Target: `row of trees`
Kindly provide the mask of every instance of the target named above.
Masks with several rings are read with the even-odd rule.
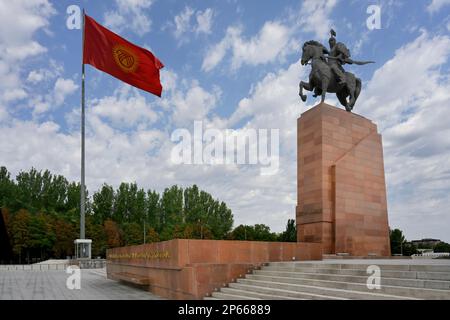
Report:
[[[94,256],[104,256],[107,248],[181,238],[253,240],[276,241],[296,241],[295,220],[289,221],[285,232],[280,234],[272,233],[269,227],[261,224],[250,226],[241,225],[232,230],[234,216],[226,204],[215,199],[208,193],[199,189],[196,185],[184,189],[176,185],[165,189],[161,194],[153,190],[146,190],[138,187],[136,183],[121,183],[117,189],[105,184],[87,200],[86,225],[86,237],[93,240],[92,252]],[[68,181],[64,176],[51,174],[48,170],[43,172],[32,169],[27,172],[20,172],[13,180],[5,167],[0,167],[0,204],[11,248],[16,259],[30,261],[34,258],[44,259],[49,257],[62,258],[73,255],[73,240],[78,238],[79,226],[80,184]]]
[[[423,245],[419,247],[415,244],[411,242],[407,241],[407,240],[400,229],[394,229],[390,231],[391,254],[400,254],[404,256],[410,256],[419,252],[418,249],[431,249],[435,252],[439,253],[440,252],[450,252],[450,244],[444,242],[440,242],[432,246]]]

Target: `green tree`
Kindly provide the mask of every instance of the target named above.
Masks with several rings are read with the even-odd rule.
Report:
[[[30,236],[29,225],[31,220],[31,216],[29,212],[25,209],[20,209],[17,213],[12,216],[10,224],[11,226],[11,237],[13,252],[19,256],[19,263],[22,263],[22,258],[25,252],[28,253],[28,249],[30,248]]]
[[[183,214],[183,190],[176,185],[165,189],[161,199],[161,218],[160,222],[162,231],[160,235],[162,240],[168,240],[173,238],[175,229],[176,226],[180,226],[184,223]]]
[[[98,256],[105,257],[106,253],[107,245],[107,238],[105,230],[101,222],[97,224],[93,216],[88,215],[85,222],[86,232],[86,237],[92,240],[92,244],[91,251],[92,257],[96,257]]]
[[[131,209],[131,222],[142,224],[146,218],[147,209],[147,205],[146,192],[142,189],[138,189],[133,198]]]
[[[145,243],[159,242],[160,240],[159,235],[154,228],[150,227],[147,227],[146,230]]]
[[[182,237],[186,238],[222,239],[229,235],[233,224],[233,215],[225,203],[214,199],[211,194],[201,190],[195,185],[184,190],[176,185],[165,189],[162,195],[155,191],[150,190],[146,192],[135,183],[121,183],[117,190],[105,183],[92,197],[93,201],[89,201],[86,189],[86,236],[93,240],[92,255],[104,255],[107,248],[142,243],[145,229],[145,243]],[[64,176],[52,174],[49,170],[39,171],[34,168],[19,173],[14,181],[5,167],[0,167],[0,206],[3,212],[10,212],[6,226],[8,235],[15,255],[21,260],[24,256],[34,258],[38,257],[43,258],[48,256],[63,257],[74,254],[73,240],[79,236],[80,184],[75,182],[69,182]],[[273,234],[263,225],[245,226],[243,236],[249,239],[272,239]]]
[[[50,251],[53,247],[56,237],[53,228],[54,223],[48,214],[40,212],[38,214],[32,215],[28,226],[29,232],[29,248],[34,251],[35,255],[39,255],[39,258],[42,260],[47,258]]]
[[[64,220],[63,218],[56,218],[54,221],[54,225],[55,239],[52,250],[55,258],[65,258],[68,256],[74,256],[74,241],[78,236],[78,234],[74,224]]]
[[[434,252],[440,252],[438,253],[445,252],[450,252],[450,244],[443,242],[438,242],[434,247]]]
[[[72,182],[68,184],[67,191],[67,197],[64,211],[68,212],[72,212],[78,216],[79,216],[80,212],[79,213],[80,207],[80,193],[81,187],[79,183]]]
[[[406,240],[404,236],[402,231],[399,229],[395,229],[390,231],[391,254],[403,254],[403,247],[406,242]]]
[[[261,241],[276,241],[277,237],[276,233],[272,233],[267,225],[261,224],[255,224],[254,226],[240,225],[234,229],[231,233],[228,238],[235,240]]]
[[[253,226],[245,225],[241,224],[232,230],[229,236],[230,241],[231,240],[246,240],[250,241],[254,240],[254,235],[255,231]]]
[[[10,179],[10,174],[6,168],[6,167],[1,166],[3,167],[0,167],[0,208],[8,207],[11,208],[13,204],[13,200],[15,191],[15,186],[14,182]]]
[[[146,211],[147,209],[146,218],[146,222],[150,226],[155,230],[157,231],[161,231],[161,212],[160,195],[156,191],[152,191],[150,189],[147,193],[147,198]]]
[[[269,226],[262,224],[255,224],[254,229],[254,240],[259,241],[276,241],[277,237],[276,233],[272,233]]]
[[[214,239],[224,239],[227,233],[232,229],[233,221],[233,216],[230,209],[226,205],[224,202],[220,202],[212,199],[212,197],[208,194],[207,198],[208,200],[204,202],[204,207],[205,217],[198,222],[203,226],[206,227],[210,230],[212,234]],[[202,191],[201,196],[206,192]]]
[[[53,176],[50,186],[46,191],[45,195],[49,204],[48,208],[44,204],[44,208],[48,211],[53,210],[51,211],[58,212],[63,212],[65,208],[67,199],[68,187],[69,183],[65,177],[61,175]]]
[[[109,219],[104,222],[104,232],[105,230],[107,248],[121,247],[122,243],[122,233],[119,227],[115,221]]]
[[[279,239],[279,241],[286,242],[296,242],[297,240],[297,233],[295,221],[294,219],[288,219],[287,225],[286,226],[286,230],[280,234]]]
[[[37,211],[41,206],[42,176],[40,172],[33,168],[28,172],[21,171],[16,177],[17,185],[16,199],[18,203],[18,207],[26,209],[33,212]]]
[[[414,254],[418,253],[417,248],[417,246],[411,242],[404,242],[402,250],[403,254],[403,256],[410,256]]]
[[[103,184],[100,191],[94,193],[93,195],[92,210],[95,223],[100,224],[105,220],[113,218],[114,214],[113,215],[114,205],[114,198],[115,196],[113,187],[107,184]]]
[[[233,216],[230,209],[228,209],[225,203],[214,199],[210,194],[204,191],[200,191],[196,185],[193,186],[184,190],[184,210],[185,222],[191,225],[195,230],[197,225],[199,225],[201,230],[204,229],[209,231],[212,235],[212,239],[223,239],[227,233],[231,230],[233,222]]]
[[[206,226],[200,223],[191,223],[193,224],[188,224],[186,225],[184,233],[185,233],[185,238],[190,239],[214,239],[214,236],[211,230]]]
[[[124,245],[128,246],[132,245],[136,245],[143,244],[144,231],[143,227],[139,224],[135,222],[131,222],[129,223],[125,223],[122,227],[123,233],[123,237]]]
[[[129,200],[130,196],[129,197],[130,189],[130,183],[121,183],[116,193],[115,200],[115,205],[114,209],[113,220],[120,224],[125,222],[129,222],[130,214]]]
[[[207,206],[206,202],[210,199],[205,199],[205,196],[203,196],[203,199],[200,199],[200,192],[197,186],[193,184],[193,186],[184,190],[184,207],[185,223],[195,223],[201,220],[206,220],[207,212],[206,214],[205,210]]]

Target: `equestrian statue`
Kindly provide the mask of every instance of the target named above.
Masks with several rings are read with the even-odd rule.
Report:
[[[347,111],[351,112],[360,93],[361,89],[361,79],[357,78],[353,73],[344,71],[343,65],[348,64],[363,65],[375,62],[371,61],[355,61],[350,58],[350,51],[342,42],[336,42],[336,32],[331,28],[329,43],[329,50],[319,42],[312,40],[308,41],[303,44],[302,50],[301,65],[307,65],[311,60],[311,71],[309,75],[309,82],[301,81],[299,85],[299,94],[304,103],[308,97],[303,94],[303,89],[310,91],[314,91],[313,97],[321,96],[321,102],[324,102],[326,93],[336,93],[337,98]]]

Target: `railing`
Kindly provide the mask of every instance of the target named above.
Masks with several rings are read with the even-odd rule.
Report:
[[[64,263],[44,264],[22,264],[0,265],[0,271],[12,271],[17,270],[17,271],[21,270],[26,271],[37,271],[60,270],[66,270],[68,266],[72,265],[76,265],[80,267],[80,269],[98,269],[106,267],[106,259],[92,259],[90,260],[70,260]]]
[[[450,255],[450,253],[438,253],[430,252],[426,252],[422,254],[413,254],[412,257],[414,259],[432,259],[444,257],[449,257]]]
[[[65,264],[44,264],[14,265],[0,265],[0,271],[10,271],[19,270],[36,271],[57,270],[64,270],[71,264],[67,263],[63,263]]]
[[[92,259],[88,260],[71,260],[71,264],[73,265],[77,265],[81,268],[79,269],[92,269],[105,268],[106,266],[106,260],[104,259]]]

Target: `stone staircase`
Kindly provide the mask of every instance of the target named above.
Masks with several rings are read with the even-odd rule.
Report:
[[[282,300],[325,299],[341,300],[356,299],[366,300],[429,299],[450,299],[450,264],[415,264],[411,261],[398,263],[376,261],[357,263],[351,263],[340,260],[335,262],[277,262],[268,264],[240,278],[217,291],[213,292],[210,297],[204,297],[209,300],[254,300],[261,299]],[[371,274],[366,273],[369,265],[377,265],[381,271],[380,289],[369,289],[366,282]]]

